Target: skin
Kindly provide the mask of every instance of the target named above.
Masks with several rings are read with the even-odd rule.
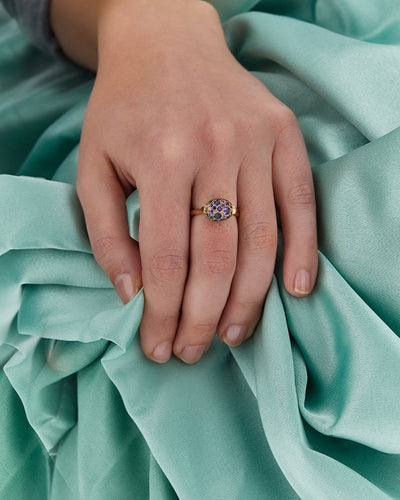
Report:
[[[270,93],[263,84],[237,62],[227,47],[218,14],[214,7],[201,0],[52,0],[51,25],[65,53],[79,64],[98,72],[83,125],[78,169],[77,190],[84,212],[94,256],[111,280],[124,303],[132,299],[143,283],[145,303],[140,332],[143,351],[151,359],[160,363],[168,361],[172,353],[187,363],[195,363],[208,349],[216,331],[221,339],[230,345],[237,345],[251,336],[260,317],[275,265],[277,238],[276,205],[279,209],[284,243],[284,284],[290,294],[301,297],[310,293],[315,283],[318,267],[315,203],[312,175],[302,135],[293,113]],[[190,216],[190,208],[199,208],[216,196],[226,198],[240,208],[240,217],[215,223],[204,215]],[[128,195],[138,188],[141,211],[138,243],[129,237],[125,202]]]

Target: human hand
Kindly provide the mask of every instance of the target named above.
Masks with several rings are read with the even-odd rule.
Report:
[[[302,135],[293,113],[272,95],[261,82],[239,64],[228,50],[217,12],[206,2],[181,0],[122,2],[103,2],[98,30],[98,69],[82,132],[77,185],[95,258],[110,278],[124,303],[130,301],[143,281],[145,302],[140,331],[143,352],[157,362],[167,362],[172,352],[187,363],[195,363],[208,348],[216,331],[221,339],[231,345],[238,345],[251,335],[260,317],[275,265],[277,238],[276,204],[279,208],[284,242],[284,284],[289,293],[298,297],[309,293],[314,285],[318,266],[315,205],[312,176]],[[190,217],[190,208],[199,208],[213,198],[226,198],[240,209],[240,217],[216,223],[203,215]],[[138,189],[141,211],[138,244],[129,237],[125,199],[134,188]]]

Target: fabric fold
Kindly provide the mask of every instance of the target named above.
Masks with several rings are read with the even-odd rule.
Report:
[[[295,112],[305,138],[314,175],[318,214],[319,272],[316,288],[310,296],[300,299],[287,294],[282,280],[282,246],[280,241],[275,272],[256,333],[240,347],[230,348],[215,337],[208,354],[193,367],[174,359],[162,366],[149,361],[142,353],[138,331],[144,304],[143,290],[125,307],[92,255],[75,186],[80,132],[93,81],[88,74],[47,59],[28,44],[15,23],[0,12],[0,366],[0,496],[10,500],[143,499],[298,499],[400,499],[400,302],[398,249],[400,244],[399,188],[400,104],[398,91],[400,47],[392,19],[368,0],[361,15],[353,0],[304,3],[301,8],[295,2],[215,0],[229,47],[237,59]],[[137,240],[140,214],[137,190],[126,200],[131,236]],[[392,14],[396,2],[384,1]]]

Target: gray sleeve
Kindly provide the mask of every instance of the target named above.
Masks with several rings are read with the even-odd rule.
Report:
[[[16,19],[32,41],[32,43],[45,52],[59,57],[64,58],[60,47],[54,35],[51,30],[50,23],[50,0],[0,0],[9,14]]]

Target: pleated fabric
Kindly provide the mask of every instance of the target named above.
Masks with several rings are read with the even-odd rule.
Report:
[[[240,347],[229,348],[216,337],[208,353],[193,367],[173,359],[163,366],[149,361],[142,353],[138,333],[143,307],[143,291],[124,307],[108,279],[93,258],[75,188],[80,129],[94,79],[91,74],[47,57],[32,47],[14,22],[0,10],[0,367],[0,498],[6,500],[108,500],[143,499],[160,500],[355,499],[400,499],[400,159],[400,8],[397,0],[262,0],[213,0],[222,20],[227,43],[237,60],[295,113],[304,135],[314,175],[318,211],[319,273],[315,291],[306,298],[294,298],[285,291],[282,276],[282,248],[279,244],[275,273],[255,335]],[[131,235],[137,239],[140,208],[136,191],[127,200]]]

